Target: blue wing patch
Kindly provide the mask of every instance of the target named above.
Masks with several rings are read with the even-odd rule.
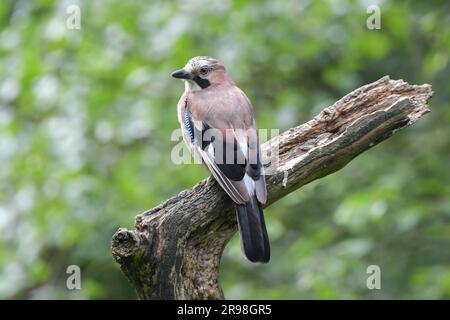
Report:
[[[185,127],[189,134],[191,139],[191,142],[195,144],[197,143],[197,140],[194,134],[193,126],[191,121],[189,111],[186,110],[185,113],[184,117],[184,121]]]

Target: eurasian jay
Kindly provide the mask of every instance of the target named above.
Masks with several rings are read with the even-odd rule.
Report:
[[[238,225],[241,238],[241,248],[249,261],[267,263],[270,258],[270,247],[261,204],[266,203],[266,186],[253,108],[251,103],[243,91],[238,88],[227,73],[224,67],[218,60],[208,57],[201,56],[192,58],[183,68],[172,73],[173,77],[183,79],[185,83],[185,90],[178,103],[178,117],[182,130],[184,139],[194,157],[202,162],[211,173],[223,189],[235,203]]]

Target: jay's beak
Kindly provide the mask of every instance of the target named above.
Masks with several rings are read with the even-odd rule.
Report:
[[[184,69],[179,69],[181,70],[177,70],[171,73],[171,76],[175,78],[182,79],[193,79],[192,74],[191,74]]]

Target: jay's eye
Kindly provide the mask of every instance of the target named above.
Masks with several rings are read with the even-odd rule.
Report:
[[[200,73],[201,75],[205,75],[209,72],[209,68],[205,67],[201,67],[200,69]]]

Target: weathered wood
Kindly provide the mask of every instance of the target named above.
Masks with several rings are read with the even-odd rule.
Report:
[[[114,259],[120,264],[122,270],[136,290],[139,298],[144,299],[223,299],[224,296],[218,280],[221,255],[227,242],[236,231],[236,222],[232,202],[211,177],[202,181],[190,190],[186,190],[156,207],[138,215],[135,220],[135,230],[119,229],[114,235],[112,241],[112,251]],[[364,86],[350,93],[323,111],[307,123],[287,131],[263,145],[263,153],[279,151],[279,160],[274,174],[267,176],[268,205],[309,182],[337,171],[362,152],[393,135],[396,131],[417,121],[421,116],[429,111],[427,103],[433,93],[430,85],[411,85],[401,80],[390,80],[387,76],[375,82]]]

